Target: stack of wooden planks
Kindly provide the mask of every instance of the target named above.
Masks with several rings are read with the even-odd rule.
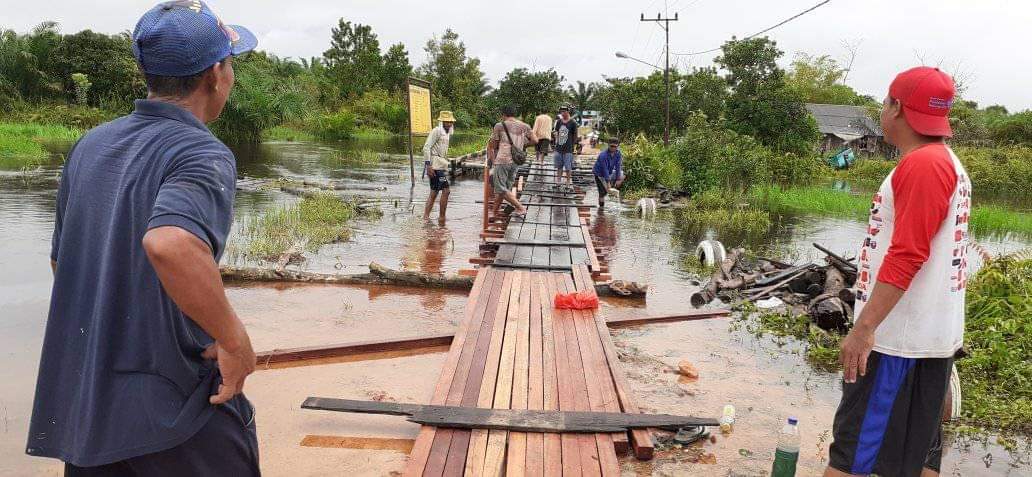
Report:
[[[484,268],[478,274],[465,311],[465,318],[451,346],[430,404],[505,409],[530,409],[579,411],[640,412],[630,398],[604,318],[594,311],[557,310],[552,307],[555,294],[594,289],[589,270],[583,265],[574,265],[570,273]],[[416,441],[404,473],[409,476],[482,475],[619,475],[617,453],[632,445],[638,458],[651,458],[652,442],[646,430],[613,434],[553,434],[510,432],[503,430],[476,430],[448,429],[423,426]]]

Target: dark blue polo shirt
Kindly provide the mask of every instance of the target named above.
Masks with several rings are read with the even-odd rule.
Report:
[[[187,440],[205,424],[215,409],[207,400],[215,392],[217,372],[213,362],[202,359],[201,352],[214,340],[180,310],[161,285],[141,243],[149,228],[172,225],[187,230],[209,244],[217,261],[222,253],[232,221],[236,168],[234,155],[190,112],[168,103],[138,99],[134,112],[88,132],[69,154],[60,183],[51,256],[57,264],[26,451],[30,455],[52,457],[80,466],[96,466],[171,448]],[[241,396],[233,405],[246,402]]]

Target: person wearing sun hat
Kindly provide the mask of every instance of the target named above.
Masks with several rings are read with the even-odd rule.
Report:
[[[439,222],[443,225],[446,219],[446,213],[450,188],[447,175],[450,164],[447,158],[450,137],[453,132],[453,127],[455,120],[452,112],[447,110],[441,110],[438,119],[440,124],[430,131],[423,148],[425,173],[429,177],[430,185],[430,194],[424,209],[424,219],[428,219],[436,200],[437,194],[441,194],[439,214]]]
[[[854,325],[842,343],[843,395],[834,420],[829,466],[824,475],[938,476],[941,462],[941,418],[955,354],[963,342],[966,284],[968,277],[968,222],[972,205],[972,186],[964,167],[944,140],[952,135],[948,115],[956,93],[952,78],[936,68],[916,67],[900,73],[891,84],[881,112],[881,125],[887,141],[898,148],[902,157],[873,197],[867,233],[858,255]]]
[[[233,58],[256,48],[256,36],[242,27],[224,24],[204,2],[187,0],[161,3],[144,14],[132,32],[132,49],[147,86],[147,99],[136,100],[134,112],[88,131],[69,151],[58,188],[51,257],[54,279],[26,448],[27,455],[61,459],[66,476],[105,476],[260,475],[254,409],[242,393],[245,379],[255,369],[255,356],[246,329],[227,300],[218,267],[233,220],[236,168],[234,154],[205,127],[221,114],[234,83]]]

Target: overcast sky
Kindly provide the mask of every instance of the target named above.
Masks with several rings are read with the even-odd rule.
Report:
[[[815,0],[692,0],[518,1],[448,0],[426,1],[360,0],[209,0],[209,4],[228,23],[245,25],[257,34],[262,49],[280,56],[305,57],[319,55],[328,47],[330,29],[340,17],[373,26],[384,49],[395,41],[404,43],[415,66],[425,59],[423,48],[428,38],[450,27],[460,35],[470,55],[478,57],[492,85],[514,66],[535,69],[554,68],[568,80],[599,81],[604,76],[646,75],[652,67],[614,57],[618,50],[654,64],[662,65],[663,32],[656,24],[639,22],[639,14],[678,13],[680,20],[671,24],[671,53],[692,52],[714,48],[733,35],[742,37],[764,29],[819,2]],[[981,105],[1002,104],[1012,111],[1032,108],[1032,1],[1022,0],[832,0],[827,4],[767,34],[787,53],[781,62],[786,66],[796,52],[831,55],[843,63],[849,56],[843,42],[859,45],[848,83],[860,92],[881,98],[896,71],[920,64],[938,65],[966,79],[968,97]],[[135,0],[0,0],[0,27],[24,31],[44,20],[57,20],[66,34],[88,28],[109,33],[131,29],[140,15],[156,2]],[[671,63],[682,67],[711,65],[714,53],[692,56],[671,56]]]

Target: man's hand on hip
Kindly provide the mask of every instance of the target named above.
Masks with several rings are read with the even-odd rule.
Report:
[[[222,379],[217,394],[210,396],[209,401],[213,404],[223,404],[242,392],[245,380],[256,368],[256,356],[248,340],[245,346],[240,346],[235,351],[230,351],[224,348],[218,343],[213,344],[206,349],[202,355],[206,359],[216,360]]]

